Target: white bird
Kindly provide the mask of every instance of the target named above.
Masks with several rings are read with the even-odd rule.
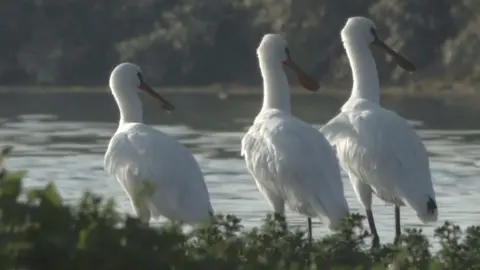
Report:
[[[144,223],[148,223],[151,217],[157,218],[162,215],[168,219],[183,222],[190,224],[200,222],[213,214],[208,191],[201,171],[197,162],[189,150],[173,138],[143,123],[142,106],[137,91],[143,91],[160,101],[164,110],[171,111],[174,107],[157,93],[145,82],[142,70],[136,65],[129,63],[122,63],[113,70],[110,76],[109,84],[120,111],[120,122],[117,130],[111,139],[105,155],[104,166],[106,171],[117,179],[130,199],[135,212]]]
[[[259,190],[269,202],[274,211],[278,214],[284,215],[285,203],[292,210],[308,217],[308,237],[312,240],[311,223],[311,217],[318,217],[333,230],[341,219],[348,215],[349,209],[344,193],[343,185],[340,174],[340,168],[332,147],[321,133],[310,125],[291,115],[290,106],[290,91],[287,79],[282,67],[284,65],[290,67],[296,74],[300,82],[304,87],[313,91],[318,89],[318,84],[304,74],[291,58],[287,43],[281,36],[273,34],[267,34],[263,38],[257,50],[263,81],[264,96],[262,109],[256,117],[253,124],[243,138],[241,152],[245,159],[248,171],[253,176]]]
[[[372,213],[372,192],[387,203],[394,204],[395,213],[396,241],[400,235],[400,206],[407,205],[415,210],[418,218],[424,223],[436,221],[438,216],[437,204],[432,183],[427,152],[421,140],[409,123],[394,112],[382,108],[379,102],[379,82],[375,62],[369,47],[371,45],[378,47],[390,54],[400,67],[408,71],[415,71],[414,65],[389,47],[378,38],[376,27],[372,21],[363,17],[350,17],[341,32],[341,38],[349,59],[353,76],[353,87],[350,98],[343,106],[340,113],[320,129],[335,148],[341,166],[347,173],[359,200],[365,209],[371,231],[373,235],[373,247],[378,247],[379,239]]]

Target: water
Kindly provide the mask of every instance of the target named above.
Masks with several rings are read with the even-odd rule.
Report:
[[[28,169],[28,176],[25,183],[27,187],[41,187],[53,179],[66,201],[71,202],[78,200],[84,190],[88,189],[100,194],[115,198],[121,211],[133,213],[128,199],[115,180],[108,178],[103,169],[103,156],[110,137],[116,129],[117,110],[110,95],[106,93],[86,94],[2,94],[0,101],[0,115],[2,119],[0,137],[2,144],[14,144],[14,153],[6,165],[11,169]],[[239,153],[241,138],[252,121],[260,106],[260,95],[232,96],[222,100],[217,95],[198,94],[167,96],[177,107],[177,111],[171,115],[164,114],[154,103],[146,101],[145,122],[175,137],[192,149],[204,172],[214,208],[218,212],[231,213],[241,217],[247,227],[258,225],[271,208],[257,190],[252,179],[248,174]],[[425,143],[429,153],[440,213],[440,222],[431,226],[420,225],[411,209],[402,208],[402,227],[422,227],[428,236],[433,236],[434,225],[441,225],[444,220],[451,220],[463,226],[480,223],[479,211],[477,205],[480,200],[480,183],[478,179],[480,172],[480,134],[476,121],[480,113],[473,108],[430,100],[410,99],[385,100],[384,105],[411,119]],[[302,95],[293,97],[294,114],[318,127],[334,115],[342,103],[342,99],[324,98],[317,95]],[[384,205],[380,200],[374,199],[374,213],[381,240],[390,242],[394,234],[393,207]],[[363,212],[346,177],[343,173],[347,198],[353,212]],[[290,212],[286,215],[291,225],[306,228],[306,220]],[[314,233],[318,236],[329,232],[320,224],[315,224]]]

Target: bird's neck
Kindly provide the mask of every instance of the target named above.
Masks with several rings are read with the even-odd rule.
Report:
[[[143,114],[142,105],[140,99],[138,95],[135,91],[115,91],[114,89],[113,94],[118,106],[120,113],[120,119],[119,124],[121,125],[125,123],[132,123],[134,122],[139,123],[143,123]]]
[[[275,61],[269,61],[266,59],[260,59],[260,66],[261,74],[263,78],[263,89],[264,93],[262,110],[271,109],[277,109],[290,114],[290,91],[288,81],[285,73],[282,67],[280,62],[276,63]]]
[[[364,99],[375,103],[379,103],[379,96],[380,92],[378,75],[375,62],[368,44],[360,44],[353,41],[346,40],[343,44],[345,48],[351,67],[353,78],[353,87],[349,101],[360,99]]]

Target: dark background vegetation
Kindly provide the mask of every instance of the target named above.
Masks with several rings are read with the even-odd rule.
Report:
[[[348,17],[360,15],[367,16],[376,22],[380,34],[386,42],[416,63],[419,72],[408,76],[394,65],[386,55],[375,52],[382,83],[387,84],[426,81],[448,84],[460,82],[474,85],[480,78],[480,59],[479,20],[480,2],[475,0],[407,0],[401,1],[377,0],[201,0],[2,0],[0,4],[0,85],[51,85],[56,86],[77,85],[90,86],[105,85],[110,71],[120,61],[132,61],[141,65],[152,83],[161,86],[203,86],[217,83],[249,85],[260,83],[255,50],[263,34],[270,32],[283,33],[290,43],[292,54],[302,66],[326,84],[350,85],[350,70],[339,39],[339,32]]]

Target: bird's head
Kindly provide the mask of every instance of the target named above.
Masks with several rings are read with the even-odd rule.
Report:
[[[366,46],[371,45],[375,46],[379,48],[383,51],[391,55],[397,64],[399,66],[405,70],[411,72],[416,70],[415,66],[408,60],[392,49],[381,40],[377,34],[377,29],[375,25],[371,20],[364,17],[352,17],[347,20],[345,25],[341,31],[341,38],[344,43],[353,43],[359,46],[365,45]]]
[[[138,90],[144,92],[148,94],[155,99],[159,101],[162,107],[163,108],[168,111],[174,111],[174,106],[170,102],[165,99],[159,94],[152,89],[146,81],[143,73],[139,66],[128,62],[117,65],[111,73],[109,83],[110,88],[114,94],[117,92],[130,92]]]
[[[297,65],[293,59],[292,59],[287,41],[281,36],[277,34],[265,34],[257,49],[257,54],[259,59],[264,62],[287,66],[295,73],[300,84],[305,88],[311,91],[317,91],[319,87],[319,84],[309,76]]]

